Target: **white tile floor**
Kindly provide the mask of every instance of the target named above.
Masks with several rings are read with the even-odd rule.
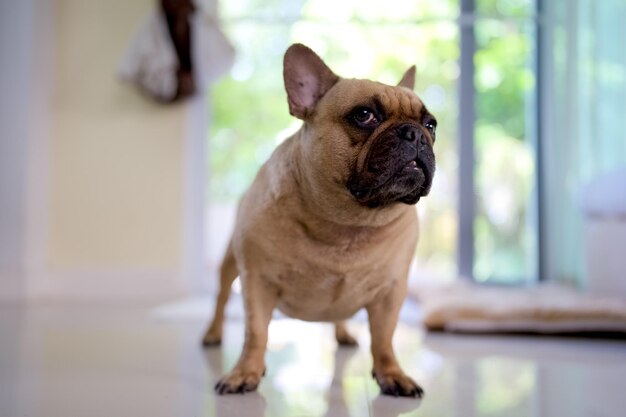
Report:
[[[236,312],[227,324],[222,349],[202,350],[199,343],[209,309],[208,300],[167,306],[156,310],[147,308],[42,306],[26,308],[0,307],[0,417],[60,417],[259,416],[277,417],[288,416],[394,416],[471,417],[475,416],[616,417],[626,416],[626,343],[621,341],[520,337],[475,337],[425,333],[408,322],[415,322],[415,309],[406,311],[396,334],[395,344],[404,369],[424,386],[427,396],[421,401],[380,396],[371,376],[366,326],[361,316],[351,327],[362,346],[356,349],[336,349],[331,326],[283,319],[275,320],[271,327],[267,358],[268,371],[257,393],[219,397],[214,394],[212,388],[216,380],[236,362],[241,345],[243,328]]]

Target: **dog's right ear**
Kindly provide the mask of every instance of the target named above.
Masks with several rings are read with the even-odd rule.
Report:
[[[410,90],[414,90],[415,82],[416,69],[415,65],[413,65],[406,71],[398,85],[399,86],[409,88]]]
[[[284,57],[283,66],[283,73],[286,92],[287,92],[290,114],[300,119],[305,120],[313,111],[318,102],[321,98],[339,79],[322,60],[319,56],[309,48],[301,44],[293,44],[287,50]]]

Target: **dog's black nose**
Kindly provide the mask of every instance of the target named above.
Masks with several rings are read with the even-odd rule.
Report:
[[[358,188],[355,183],[350,183],[349,185],[348,183],[348,188],[351,194],[357,198],[359,198],[363,196],[364,195],[364,191]]]
[[[367,190],[361,188],[357,186],[357,185],[354,181],[350,181],[348,185],[348,189],[353,196],[358,199],[360,199],[366,196],[367,192]]]
[[[419,133],[418,129],[414,126],[410,124],[405,124],[399,127],[398,128],[398,134],[400,138],[408,141],[412,142],[416,141],[419,135]]]

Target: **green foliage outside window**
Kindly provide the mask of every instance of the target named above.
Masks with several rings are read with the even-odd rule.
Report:
[[[417,65],[416,91],[439,121],[436,151],[438,166],[431,195],[420,203],[421,234],[417,255],[418,269],[422,275],[450,279],[456,274],[457,202],[457,94],[459,46],[458,0],[420,1],[389,0],[383,3],[373,0],[349,1],[323,0],[277,1],[237,0],[221,3],[224,27],[239,52],[236,63],[229,76],[220,81],[212,90],[212,121],[210,133],[209,196],[213,204],[233,204],[250,183],[258,169],[277,145],[300,125],[288,112],[282,81],[282,55],[291,42],[302,42],[316,50],[340,76],[364,77],[395,84],[410,65]],[[527,142],[529,113],[526,104],[534,83],[529,61],[533,40],[525,19],[530,9],[529,0],[490,0],[478,2],[478,10],[487,17],[476,20],[477,52],[475,56],[477,97],[476,144],[477,217],[475,223],[477,252],[474,273],[483,281],[497,277],[512,280],[525,276],[530,267],[533,236],[528,227],[528,213],[533,177],[533,156]]]

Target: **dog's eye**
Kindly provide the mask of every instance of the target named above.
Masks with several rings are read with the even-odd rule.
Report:
[[[352,113],[352,117],[355,122],[360,126],[369,128],[376,127],[380,122],[374,112],[370,109],[366,107],[360,107],[355,109]]]
[[[434,120],[430,120],[425,123],[424,126],[431,134],[434,137],[436,130],[437,124]]]

